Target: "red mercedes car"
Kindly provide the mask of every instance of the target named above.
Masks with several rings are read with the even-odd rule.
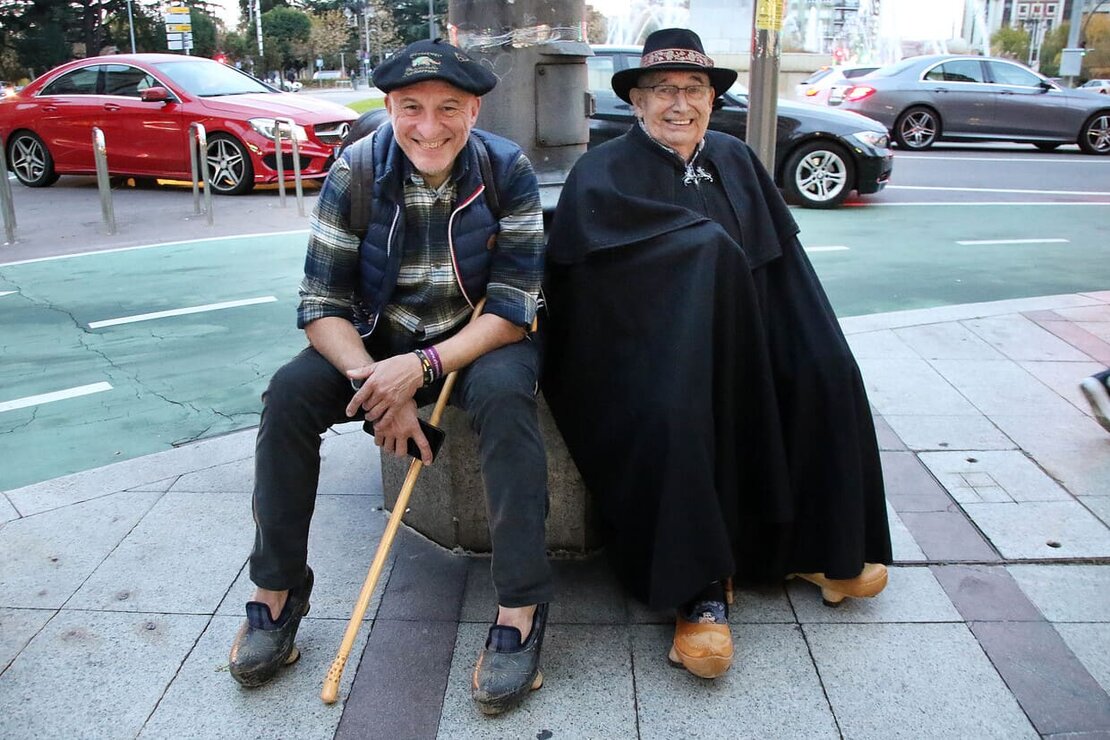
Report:
[[[302,177],[324,178],[335,151],[357,116],[351,109],[317,99],[281,92],[232,67],[209,59],[169,54],[134,54],[94,57],[67,63],[41,76],[17,94],[0,100],[0,128],[9,167],[23,184],[34,188],[52,185],[61,174],[95,174],[91,129],[96,126],[104,132],[109,173],[116,175],[190,180],[191,172],[188,140],[191,123],[202,123],[207,133],[207,179],[215,194],[245,194],[256,184],[277,182],[274,135],[275,119],[291,118],[299,148]],[[292,176],[292,146],[287,135],[283,135],[283,165],[287,178]]]

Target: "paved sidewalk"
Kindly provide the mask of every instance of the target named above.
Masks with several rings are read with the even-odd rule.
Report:
[[[888,589],[877,598],[828,610],[808,583],[739,592],[732,620],[739,655],[730,674],[708,683],[666,666],[670,615],[649,612],[622,596],[601,558],[558,562],[559,598],[552,611],[544,661],[546,684],[515,712],[484,719],[468,701],[468,674],[494,608],[487,560],[448,553],[403,530],[343,681],[340,705],[324,706],[317,695],[386,520],[376,450],[355,424],[329,431],[309,555],[317,575],[312,612],[299,631],[302,660],[262,690],[243,691],[227,675],[227,651],[250,591],[244,568],[251,537],[252,430],[0,494],[0,737],[567,738],[701,737],[1010,738],[1073,734],[1110,738],[1110,435],[1092,419],[1076,384],[1110,363],[1109,291],[874,315],[844,320],[878,414],[896,557]]]

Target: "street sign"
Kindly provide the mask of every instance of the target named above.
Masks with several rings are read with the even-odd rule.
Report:
[[[191,32],[191,24],[185,23],[180,23],[176,24],[166,24],[167,34],[172,33],[186,33]]]

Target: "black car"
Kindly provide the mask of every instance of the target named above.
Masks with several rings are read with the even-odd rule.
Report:
[[[814,208],[833,208],[839,206],[853,190],[862,195],[878,192],[884,188],[892,173],[893,159],[887,129],[881,124],[862,115],[845,115],[839,111],[780,100],[778,104],[778,119],[774,179],[791,203]],[[621,70],[639,66],[642,50],[638,47],[594,46],[594,57],[587,58],[590,88],[596,99],[596,112],[590,122],[590,147],[625,133],[634,120],[633,107],[616,96],[610,84],[612,75]],[[709,128],[744,139],[747,125],[748,98],[742,87],[734,85],[732,89],[719,97],[710,120]]]
[[[888,132],[882,124],[858,114],[779,100],[776,155],[775,180],[790,202],[810,208],[835,208],[854,190],[861,194],[875,193],[883,189],[891,175],[893,159]],[[594,46],[594,56],[587,58],[590,89],[596,99],[596,113],[591,117],[589,146],[594,146],[623,134],[634,121],[632,107],[616,96],[610,85],[611,75],[622,69],[638,66],[641,55],[640,47]],[[732,90],[720,96],[710,120],[710,128],[745,139],[747,119],[747,95],[737,85]],[[371,132],[389,118],[383,109],[375,109],[363,115],[353,126],[344,146]]]

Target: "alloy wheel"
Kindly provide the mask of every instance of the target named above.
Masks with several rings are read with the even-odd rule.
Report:
[[[835,199],[848,184],[848,170],[844,161],[836,152],[820,149],[807,154],[798,164],[793,173],[797,190],[807,198],[816,202],[825,202]]]
[[[1110,152],[1110,114],[1103,114],[1098,116],[1085,128],[1084,135],[1088,150],[1101,154]]]
[[[912,112],[903,119],[900,129],[901,137],[909,147],[915,149],[926,148],[932,144],[937,134],[936,122],[932,114],[927,111],[921,110]]]
[[[23,135],[15,139],[11,146],[11,155],[10,160],[11,166],[21,181],[25,182],[34,182],[42,178],[47,169],[46,152],[42,143],[35,137]]]
[[[246,158],[242,150],[233,140],[221,137],[209,141],[207,149],[208,180],[215,192],[229,192],[237,189],[243,181],[246,173]]]

